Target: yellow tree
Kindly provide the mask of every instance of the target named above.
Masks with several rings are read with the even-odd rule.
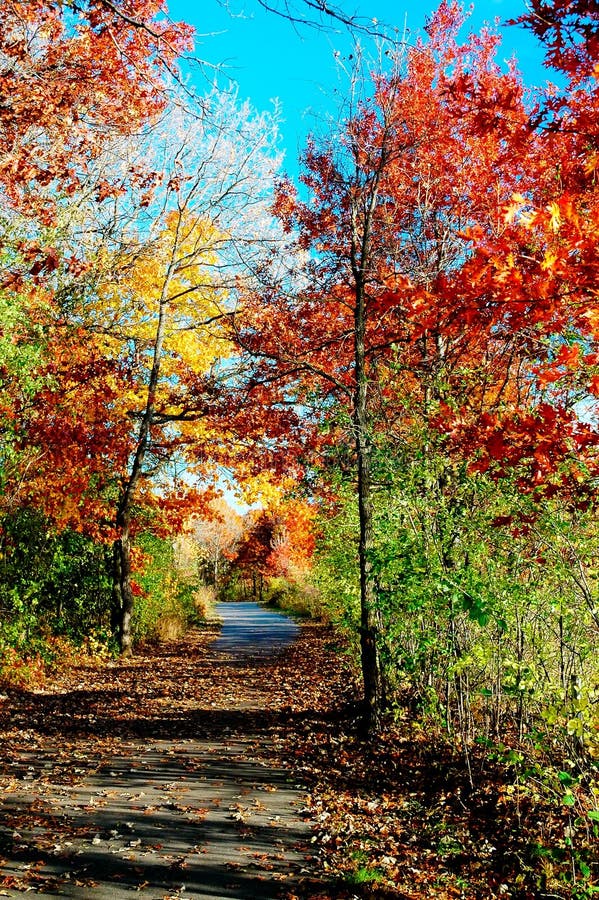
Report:
[[[235,308],[239,281],[248,279],[278,238],[270,212],[272,180],[279,164],[276,115],[258,114],[234,95],[215,92],[203,98],[201,110],[188,110],[180,97],[167,116],[131,140],[115,138],[97,157],[93,175],[74,198],[62,197],[59,221],[64,257],[77,264],[56,273],[56,302],[43,324],[47,342],[36,402],[22,405],[17,414],[20,445],[26,446],[35,462],[35,475],[23,473],[27,503],[43,510],[57,525],[77,528],[113,544],[115,624],[124,653],[131,651],[131,620],[135,591],[132,555],[134,537],[139,528],[188,520],[193,501],[201,507],[212,495],[207,477],[225,459],[247,451],[261,424],[246,400],[242,375],[223,326]]]
[[[118,418],[135,424],[132,452],[121,478],[115,519],[116,535],[114,546],[114,600],[119,613],[120,640],[123,651],[128,652],[131,646],[130,624],[134,594],[131,582],[132,513],[135,503],[151,476],[155,478],[169,460],[186,446],[205,437],[206,429],[198,402],[197,389],[199,381],[209,378],[210,370],[228,350],[219,339],[217,324],[221,316],[218,291],[214,291],[210,269],[216,267],[218,258],[215,246],[220,236],[210,224],[196,217],[187,209],[167,214],[164,231],[130,263],[126,259],[124,269],[115,280],[101,287],[94,312],[99,319],[103,311],[108,315],[104,340],[106,353],[110,358],[128,354],[133,377],[129,389],[116,399],[120,412]],[[194,398],[187,394],[191,380]]]
[[[103,343],[106,358],[125,360],[130,374],[128,389],[113,401],[120,421],[130,422],[130,451],[125,469],[121,472],[116,500],[113,591],[122,653],[131,652],[131,618],[134,602],[131,551],[135,531],[134,510],[139,501],[178,513],[181,520],[189,515],[191,502],[200,503],[200,493],[191,486],[235,452],[234,413],[243,408],[242,395],[237,392],[233,345],[226,338],[224,324],[236,307],[236,283],[256,266],[276,238],[268,208],[270,183],[279,161],[275,148],[277,123],[271,116],[257,115],[233,96],[216,94],[206,99],[202,118],[175,109],[163,136],[152,135],[152,146],[161,166],[154,178],[158,187],[148,205],[140,207],[143,218],[131,216],[128,197],[121,208],[113,201],[110,236],[118,236],[103,275],[83,310],[86,327]],[[203,489],[204,505],[214,493]]]

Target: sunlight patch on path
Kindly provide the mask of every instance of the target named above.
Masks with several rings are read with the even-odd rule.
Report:
[[[216,607],[216,614],[222,622],[222,631],[211,647],[216,652],[239,654],[243,656],[269,654],[280,652],[297,638],[299,631],[297,623],[281,613],[270,610],[255,602],[219,603]]]

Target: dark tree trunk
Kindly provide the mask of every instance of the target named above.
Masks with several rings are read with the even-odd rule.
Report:
[[[355,303],[354,310],[354,364],[355,386],[352,421],[357,462],[357,487],[359,518],[359,561],[361,616],[360,630],[361,662],[364,690],[365,714],[365,729],[370,734],[380,731],[384,700],[384,691],[379,649],[379,637],[381,629],[380,612],[378,608],[372,562],[373,540],[373,507],[368,406],[368,377],[366,353],[366,299],[365,264],[368,257],[371,220],[376,203],[376,184],[370,198],[370,208],[366,215],[361,235],[357,222],[358,217],[356,206],[352,212],[352,250],[351,259],[354,278]]]
[[[113,600],[113,608],[116,614],[116,626],[121,654],[128,657],[132,652],[132,644],[131,621],[134,604],[134,597],[131,584],[131,557],[132,541],[130,527],[131,506],[137,484],[141,475],[141,469],[149,438],[149,423],[148,429],[140,440],[130,476],[117,511],[116,522],[118,537],[113,546],[113,584],[112,588]]]
[[[136,447],[129,475],[124,485],[117,511],[115,521],[118,537],[114,545],[113,596],[118,612],[118,637],[122,655],[130,655],[132,651],[131,621],[134,604],[134,597],[131,585],[131,514],[137,488],[142,475],[144,461],[150,444],[152,427],[154,420],[154,405],[159,379],[166,320],[168,290],[172,273],[172,266],[169,267],[162,289],[159,305],[159,312],[153,351],[153,363],[148,383],[146,407],[140,423]]]
[[[367,381],[365,367],[364,336],[364,323],[359,323],[356,314],[356,387],[353,420],[357,461],[357,485],[359,516],[359,559],[361,614],[360,634],[362,674],[363,674],[366,728],[370,734],[380,729],[384,695],[379,650],[380,614],[378,609],[372,563],[373,537],[373,511],[367,405]]]

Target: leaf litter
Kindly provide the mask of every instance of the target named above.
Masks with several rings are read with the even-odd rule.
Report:
[[[548,811],[519,800],[518,817],[501,771],[492,768],[484,756],[473,760],[474,786],[470,783],[461,757],[441,733],[423,729],[405,716],[370,741],[361,734],[355,674],[328,626],[305,624],[296,643],[277,656],[239,659],[211,651],[214,632],[198,629],[178,643],[144,647],[135,658],[63,670],[41,691],[13,691],[0,704],[0,737],[3,749],[0,765],[0,897],[31,891],[55,897],[83,884],[92,894],[108,883],[156,896],[156,885],[178,898],[212,896],[191,882],[199,861],[214,859],[223,896],[309,900],[416,900],[420,898],[515,898],[529,900],[539,896],[537,875],[525,852],[547,823]],[[270,808],[271,801],[290,789],[297,792],[291,816]],[[108,871],[95,864],[89,848],[116,859]],[[211,836],[211,826],[220,840],[230,842],[229,858]],[[198,785],[202,786],[202,803],[195,799]]]

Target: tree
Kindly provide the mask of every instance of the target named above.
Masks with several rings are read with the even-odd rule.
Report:
[[[235,287],[242,265],[254,266],[277,238],[265,208],[268,180],[278,162],[275,119],[255,114],[235,96],[216,93],[205,98],[203,119],[172,109],[165,132],[153,127],[144,139],[146,168],[151,174],[151,188],[137,188],[137,168],[133,172],[134,182],[99,203],[95,195],[87,210],[80,204],[73,225],[97,237],[85,247],[90,264],[79,289],[53,333],[52,378],[44,393],[45,403],[27,411],[23,423],[27,444],[38,447],[41,437],[50,466],[38,465],[37,487],[31,482],[30,501],[61,510],[56,495],[63,492],[83,530],[101,524],[105,539],[114,539],[114,597],[123,652],[131,652],[130,623],[134,600],[131,553],[134,536],[145,516],[153,517],[155,527],[187,518],[192,505],[206,503],[213,494],[193,489],[192,477],[202,478],[233,453],[236,413],[245,418],[244,440],[249,441],[257,426],[248,427],[242,396],[235,393],[236,373],[232,349],[222,327],[235,306]],[[39,488],[42,480],[49,486],[45,495]]]
[[[525,150],[536,171],[524,189],[517,187],[504,212],[506,243],[492,254],[479,234],[473,233],[473,251],[466,276],[475,287],[471,294],[472,314],[486,302],[493,328],[518,334],[522,344],[528,340],[528,364],[523,374],[528,388],[510,408],[488,410],[476,420],[461,409],[450,426],[459,441],[468,441],[473,450],[478,447],[478,465],[486,471],[495,469],[499,474],[520,469],[520,489],[542,493],[561,492],[575,502],[593,494],[597,469],[596,400],[598,388],[597,321],[594,298],[597,269],[596,183],[597,85],[593,73],[597,55],[597,15],[593,3],[548,3],[534,1],[530,12],[519,18],[546,44],[546,61],[569,79],[562,90],[554,86],[538,99],[523,133]],[[454,112],[470,117],[471,126],[482,138],[495,130],[496,124],[488,111],[488,100],[468,74]]]
[[[214,587],[214,591],[217,596],[224,575],[243,532],[243,517],[231,507],[223,497],[211,501],[207,517],[194,520],[191,533],[191,542],[195,549],[197,556],[196,565],[198,565],[206,583]]]
[[[304,157],[304,181],[311,198],[304,203],[288,181],[280,185],[276,207],[290,235],[297,235],[295,262],[302,275],[292,272],[286,281],[276,275],[260,294],[247,297],[247,308],[255,315],[249,327],[240,326],[240,343],[257,358],[255,381],[296,384],[296,401],[308,410],[318,395],[332,427],[340,405],[345,412],[356,465],[356,496],[359,509],[360,633],[367,724],[372,731],[378,729],[385,697],[380,658],[380,613],[373,559],[373,507],[376,489],[372,472],[372,458],[378,430],[388,435],[389,426],[403,438],[411,420],[410,408],[418,407],[429,423],[450,421],[450,411],[468,399],[477,411],[502,402],[523,383],[518,374],[530,351],[521,331],[498,330],[485,299],[469,276],[473,234],[479,234],[488,255],[509,249],[510,236],[504,235],[504,204],[535,175],[534,154],[526,144],[528,119],[520,81],[514,70],[504,75],[492,61],[498,39],[489,33],[458,47],[455,36],[463,21],[457,5],[443,3],[428,27],[429,39],[406,54],[405,69],[376,77],[373,96],[358,103],[334,142],[311,143]],[[470,114],[494,119],[495,127],[480,134],[467,115],[456,116],[456,99],[464,96],[465,85],[474,83],[486,101]],[[309,260],[301,267],[301,253]]]
[[[82,3],[8,0],[0,10],[0,193],[3,209],[0,227],[2,332],[11,340],[3,342],[1,363],[3,395],[2,508],[11,517],[36,495],[45,497],[40,508],[51,507],[53,520],[81,530],[82,505],[87,505],[90,533],[97,534],[107,529],[102,506],[97,499],[111,479],[101,468],[106,462],[106,444],[111,426],[110,391],[91,393],[102,373],[111,384],[123,374],[99,357],[97,346],[82,345],[77,327],[66,327],[64,305],[72,303],[74,282],[90,263],[75,240],[65,247],[63,223],[65,207],[76,208],[85,188],[108,196],[119,189],[105,179],[99,186],[96,164],[107,143],[154,123],[167,105],[168,87],[176,76],[177,57],[191,46],[192,28],[167,21],[156,0],[86,0]],[[25,419],[40,425],[40,406],[49,401],[46,424],[37,430],[40,443],[29,445],[23,427]],[[43,475],[60,456],[63,466],[44,484]],[[63,373],[63,398],[59,403],[54,388]],[[70,441],[73,452],[69,464],[61,451]],[[87,489],[95,477],[95,500]],[[44,443],[53,429],[54,446]],[[105,426],[98,425],[102,404]],[[112,439],[118,442],[119,428],[114,428]],[[73,403],[67,411],[65,399],[70,396]]]
[[[296,25],[305,25],[312,28],[328,29],[342,25],[353,33],[358,33],[381,36],[381,31],[386,27],[376,19],[368,18],[352,13],[346,8],[335,3],[331,3],[326,0],[258,0],[259,4],[269,12],[283,18]]]
[[[5,99],[1,107],[0,180],[5,204],[19,213],[29,211],[51,217],[52,193],[77,189],[81,175],[91,169],[105,138],[116,132],[132,134],[144,123],[154,120],[165,107],[167,86],[181,53],[191,48],[192,28],[183,24],[174,24],[162,15],[162,4],[156,0],[86,0],[82,3],[42,0],[7,0],[0,11],[0,49],[3,59],[0,74],[0,91]]]
[[[284,578],[289,586],[299,583],[311,567],[311,560],[315,546],[314,509],[304,501],[287,495],[281,488],[266,505],[248,512],[245,517],[245,528],[231,561],[231,571],[251,580],[253,597],[261,601],[264,599],[264,579]]]

